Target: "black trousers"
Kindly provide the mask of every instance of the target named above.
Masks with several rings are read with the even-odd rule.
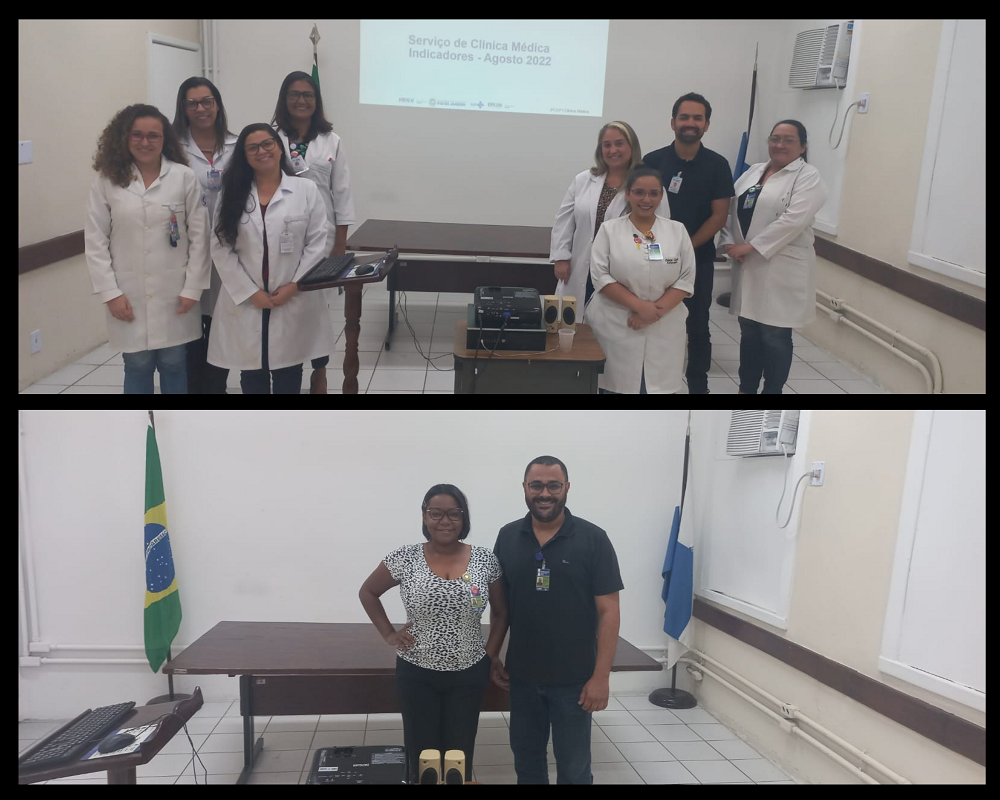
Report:
[[[491,659],[486,654],[478,663],[462,671],[437,671],[418,667],[398,657],[396,663],[396,682],[398,701],[402,714],[410,783],[416,783],[420,752],[425,749],[438,749],[442,754],[451,749],[464,751],[466,761],[466,781],[472,781],[473,755],[480,711],[489,678]]]
[[[187,357],[188,389],[188,394],[226,394],[226,387],[228,375],[228,369],[221,368],[207,362],[207,353],[212,317],[202,314],[202,338],[188,343]]]
[[[303,365],[299,364],[279,369],[269,370],[268,361],[268,337],[270,309],[263,309],[262,314],[262,368],[258,370],[241,370],[241,387],[244,394],[301,394],[301,388]],[[273,392],[270,384],[273,378]]]
[[[711,305],[714,279],[714,261],[696,264],[695,286],[693,295],[683,300],[688,310],[686,324],[688,343],[688,359],[686,374],[690,394],[708,392],[707,374],[711,366],[711,346],[709,320],[709,310]]]

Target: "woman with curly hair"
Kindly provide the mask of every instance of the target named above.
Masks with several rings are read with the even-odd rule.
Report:
[[[210,252],[223,284],[214,313],[207,361],[225,369],[240,369],[243,394],[262,393],[273,393],[301,393],[303,361],[332,352],[334,340],[331,318],[321,292],[299,292],[296,280],[328,254],[326,208],[315,183],[294,176],[276,132],[265,123],[254,123],[244,128],[238,137],[216,209]]]
[[[201,189],[165,116],[152,106],[137,103],[117,112],[101,135],[93,167],[98,173],[92,186],[85,228],[85,251],[94,291],[107,306],[110,345],[123,352],[125,368],[124,393],[153,393],[153,371],[159,368],[162,393],[186,393],[186,344],[201,337],[200,296],[209,285],[208,210],[201,204]]]

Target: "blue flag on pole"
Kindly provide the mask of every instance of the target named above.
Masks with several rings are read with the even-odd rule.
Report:
[[[739,151],[736,161],[733,177],[734,183],[750,166],[745,162],[749,141],[749,134],[751,130],[755,99],[757,67],[757,53],[755,49],[755,60],[752,81],[748,124],[747,129],[742,135]]]
[[[672,668],[676,662],[690,647],[692,635],[693,571],[693,539],[690,521],[690,510],[682,516],[681,507],[676,507],[662,571],[663,585],[661,596],[665,604],[663,631],[672,639],[668,644],[668,669]]]

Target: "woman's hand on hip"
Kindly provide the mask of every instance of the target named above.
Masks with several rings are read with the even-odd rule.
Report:
[[[397,649],[402,650],[407,650],[414,646],[415,642],[415,638],[407,630],[413,625],[413,621],[407,621],[399,631],[395,631],[384,638],[385,642]]]

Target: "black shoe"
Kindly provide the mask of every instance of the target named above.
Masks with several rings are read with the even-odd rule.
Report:
[[[730,299],[731,293],[727,292],[719,295],[715,301],[720,305],[728,308],[730,305]]]

